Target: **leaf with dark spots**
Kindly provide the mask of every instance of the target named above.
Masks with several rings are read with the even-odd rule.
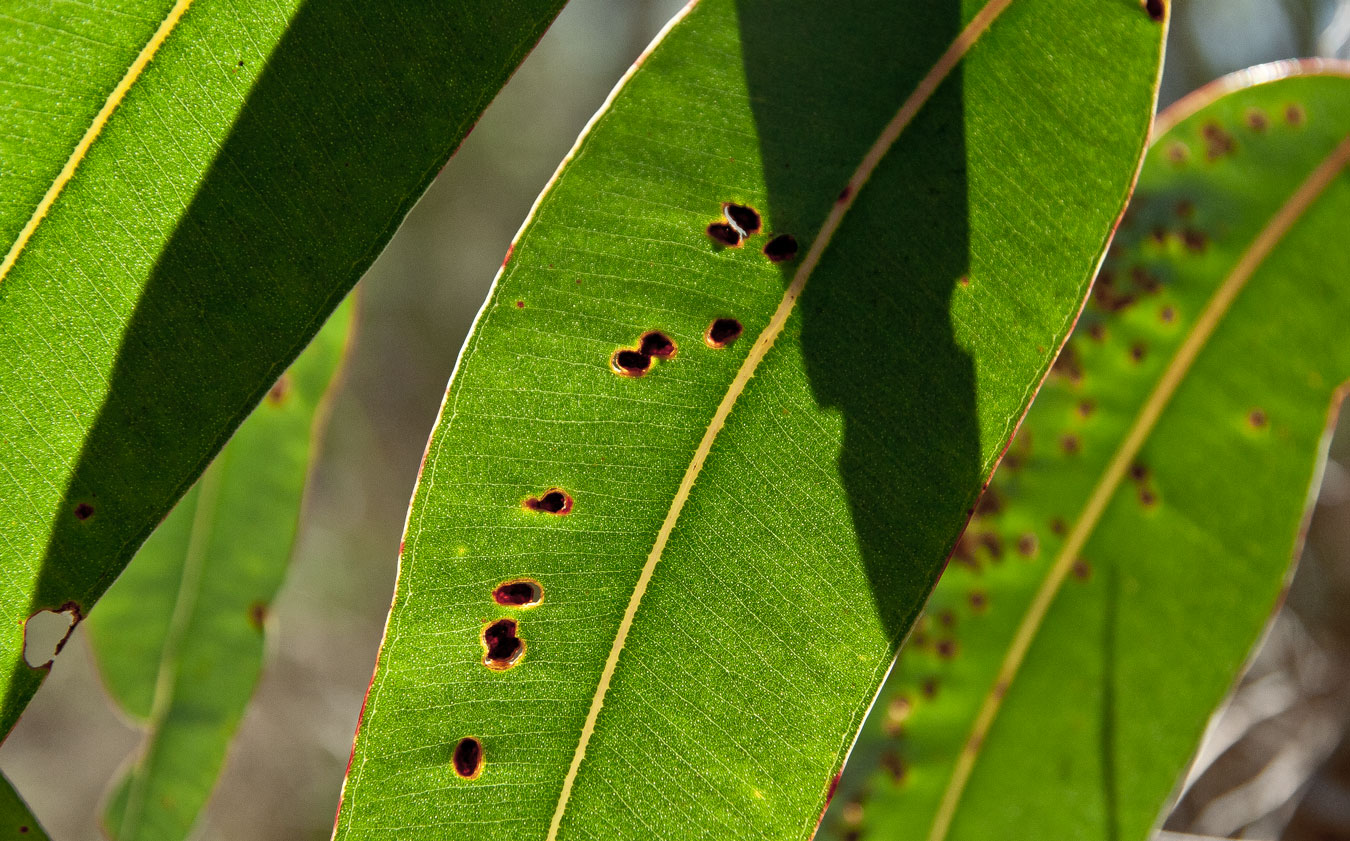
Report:
[[[743,239],[742,234],[734,227],[726,222],[715,222],[709,224],[705,230],[706,234],[715,242],[726,247],[739,247]]]
[[[704,335],[706,344],[711,348],[718,349],[726,347],[736,340],[744,330],[739,320],[731,318],[717,318],[709,326]]]
[[[478,778],[483,768],[483,746],[478,739],[471,737],[465,737],[458,742],[453,752],[452,761],[456,774],[462,778],[471,780]]]
[[[552,488],[537,497],[527,497],[522,504],[527,510],[541,512],[556,515],[565,515],[571,513],[574,504],[571,496],[561,489]]]
[[[798,245],[795,237],[790,234],[781,234],[771,239],[763,248],[763,254],[771,261],[777,263],[792,260],[797,255]]]

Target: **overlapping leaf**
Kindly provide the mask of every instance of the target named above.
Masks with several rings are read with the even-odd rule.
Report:
[[[850,4],[703,0],[679,21],[618,90],[541,200],[504,267],[453,378],[412,505],[394,604],[345,787],[336,838],[803,838],[811,835],[830,785],[904,632],[919,611],[983,484],[1075,316],[1143,151],[1160,55],[1163,27],[1136,4],[1042,0],[957,4]],[[776,264],[762,250],[770,243],[785,235],[796,239],[796,255]],[[528,586],[497,601],[495,587],[525,578],[542,588],[536,605]]]
[[[147,725],[146,740],[127,778],[120,780],[104,816],[107,834],[117,841],[186,839],[217,778],[228,746],[261,673],[268,609],[283,580],[301,510],[309,462],[316,445],[330,383],[343,352],[352,307],[344,305],[326,325],[212,463],[196,486],[180,501],[101,600],[89,619],[90,637],[105,684],[124,711]]]
[[[1037,399],[866,726],[824,830],[827,838],[952,839],[1018,838],[1145,839],[1177,782],[1209,716],[1229,687],[1280,596],[1324,454],[1327,413],[1350,374],[1350,295],[1344,225],[1350,214],[1350,65],[1311,63],[1257,68],[1199,92],[1164,115],[1133,201],[1078,328]]]
[[[0,267],[0,529],[4,573],[0,596],[0,666],[9,676],[0,714],[0,733],[7,732],[43,676],[21,660],[24,620],[37,610],[75,603],[85,612],[372,261],[401,218],[562,4],[562,0],[370,4],[309,0],[261,4],[222,0],[98,0],[78,3],[23,0],[7,5],[0,27],[0,227],[6,255]]]

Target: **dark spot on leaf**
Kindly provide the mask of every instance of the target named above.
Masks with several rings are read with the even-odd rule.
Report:
[[[573,507],[573,500],[571,496],[561,489],[551,488],[538,497],[528,497],[521,504],[528,510],[558,515],[565,515],[570,513]]]
[[[519,309],[523,309],[525,306],[525,302],[522,300],[517,300],[514,305]]]
[[[477,738],[465,737],[458,742],[453,753],[453,766],[457,775],[465,779],[476,779],[481,772],[483,764],[483,748],[481,743]]]
[[[290,393],[291,389],[291,381],[288,374],[283,373],[269,390],[265,398],[268,404],[274,406],[280,406],[284,404]]]
[[[262,601],[255,601],[249,606],[248,613],[248,619],[249,623],[256,631],[261,632],[264,630],[268,609],[268,605]]]
[[[1262,428],[1267,425],[1268,419],[1264,411],[1260,409],[1254,409],[1249,413],[1248,420],[1249,424],[1254,428]]]
[[[1137,461],[1131,464],[1128,471],[1130,479],[1136,482],[1140,482],[1144,481],[1148,478],[1149,474],[1147,466]]]
[[[707,235],[716,242],[726,247],[739,247],[742,242],[742,237],[732,225],[720,221],[709,224],[706,229]]]
[[[1154,275],[1142,266],[1136,266],[1131,271],[1131,281],[1140,290],[1148,294],[1156,293],[1161,287],[1161,281]]]
[[[1003,509],[1003,502],[1000,496],[994,487],[990,486],[985,489],[976,505],[976,512],[977,516],[988,516],[996,514]]]
[[[1030,558],[1035,557],[1039,551],[1039,541],[1037,536],[1033,533],[1028,532],[1020,536],[1017,543],[1017,548],[1020,555]]]
[[[1201,128],[1201,135],[1206,145],[1206,157],[1212,161],[1225,156],[1233,154],[1236,150],[1236,145],[1233,137],[1216,122],[1210,121]]]
[[[1161,308],[1159,315],[1160,320],[1164,323],[1172,323],[1175,319],[1176,315],[1175,310],[1172,306],[1168,305]]]
[[[1066,344],[1052,366],[1051,373],[1064,378],[1075,384],[1081,382],[1083,375],[1083,369],[1077,352],[1073,344]]]
[[[795,237],[790,234],[781,234],[770,240],[763,248],[763,254],[771,261],[776,263],[791,260],[797,255],[798,245]]]
[[[1078,405],[1078,413],[1084,418],[1090,417],[1096,409],[1095,401],[1088,399],[1084,399]]]
[[[639,344],[639,353],[659,359],[671,359],[677,354],[677,347],[674,341],[660,331],[648,331],[641,336]]]
[[[1137,363],[1143,361],[1147,354],[1147,348],[1142,342],[1137,342],[1130,347],[1130,354],[1131,360]]]
[[[1249,128],[1258,133],[1263,133],[1266,129],[1268,125],[1268,120],[1265,114],[1258,109],[1252,108],[1247,111],[1246,116],[1246,122]]]
[[[837,196],[837,202],[846,202],[852,195],[852,185],[846,185],[839,193]]]
[[[1189,159],[1190,153],[1189,148],[1183,143],[1179,141],[1173,141],[1168,146],[1166,152],[1167,157],[1173,164],[1178,165],[1185,163]]]
[[[1080,451],[1081,445],[1077,436],[1072,434],[1067,434],[1061,438],[1060,443],[1061,449],[1067,454],[1073,455]]]
[[[1152,490],[1145,486],[1141,486],[1138,491],[1138,496],[1139,500],[1144,506],[1149,507],[1153,506],[1157,501],[1156,494]]]
[[[962,287],[969,287],[971,282],[969,274],[963,275],[958,279],[958,284]]]
[[[80,502],[73,508],[73,513],[77,520],[84,521],[88,520],[94,515],[95,511],[94,507],[89,502]]]
[[[1071,572],[1077,579],[1085,581],[1090,579],[1092,571],[1091,565],[1081,559],[1076,559],[1072,565]]]
[[[955,613],[949,609],[941,611],[938,615],[938,620],[939,624],[946,628],[951,628],[955,626],[956,620]]]
[[[1290,125],[1300,125],[1306,120],[1306,113],[1300,105],[1294,104],[1289,104],[1285,110],[1285,120]]]
[[[513,607],[531,607],[539,604],[542,600],[543,593],[541,585],[533,579],[512,579],[503,583],[493,590],[493,599],[498,605]]]
[[[1178,216],[1183,219],[1188,219],[1192,217],[1194,213],[1194,204],[1189,200],[1183,199],[1176,202],[1175,211]]]
[[[1163,21],[1166,15],[1166,5],[1164,0],[1142,0],[1143,7],[1153,21],[1159,22]]]
[[[1052,533],[1058,536],[1062,536],[1066,534],[1067,530],[1067,526],[1065,522],[1062,518],[1057,517],[1051,520],[1050,526]]]
[[[936,697],[939,689],[938,681],[934,678],[927,678],[922,684],[920,688],[923,695],[929,699]]]
[[[1088,334],[1091,339],[1097,342],[1103,342],[1106,336],[1106,330],[1103,322],[1093,322],[1088,328]]]
[[[987,595],[982,590],[973,590],[968,595],[968,600],[971,607],[977,613],[983,612],[986,608],[988,603]]]
[[[513,666],[524,652],[526,643],[516,635],[517,623],[515,619],[501,619],[486,626],[482,634],[482,642],[486,649],[483,664],[495,670],[504,670]]]
[[[1004,552],[1003,542],[999,536],[991,532],[988,532],[980,536],[980,543],[988,552],[991,558],[996,561],[1000,560],[1003,556]]]
[[[732,226],[743,239],[758,233],[761,228],[761,218],[759,213],[751,207],[732,203],[723,204],[723,213]]]
[[[958,650],[957,642],[953,639],[941,639],[936,646],[936,652],[939,658],[946,660],[954,658]]]
[[[716,349],[724,348],[733,342],[741,335],[743,328],[738,320],[731,318],[719,318],[712,321],[705,333],[704,340],[709,347]]]
[[[611,358],[611,367],[614,372],[627,377],[642,377],[652,366],[652,357],[635,350],[623,348],[616,351]]]
[[[1153,241],[1160,246],[1165,244],[1169,235],[1167,230],[1161,226],[1156,226],[1150,231],[1150,236]]]
[[[1207,238],[1202,231],[1187,227],[1182,233],[1182,240],[1187,250],[1193,253],[1202,253],[1205,249],[1207,245]]]
[[[903,783],[907,775],[907,769],[905,763],[898,753],[893,750],[888,750],[881,755],[880,766],[888,775],[894,784]]]

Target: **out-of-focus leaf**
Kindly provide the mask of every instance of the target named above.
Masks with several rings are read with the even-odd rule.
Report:
[[[27,806],[8,779],[0,774],[0,841],[49,841],[49,837],[38,823]]]
[[[0,14],[0,270],[0,669],[7,677],[0,713],[0,733],[7,732],[46,672],[29,668],[22,660],[24,622],[32,613],[72,603],[85,613],[345,295],[561,5],[563,1],[356,3],[328,0],[245,3],[234,0],[15,0]]]
[[[704,0],[680,19],[617,91],[542,198],[504,267],[453,378],[412,505],[394,604],[345,789],[336,838],[804,838],[811,835],[833,779],[902,636],[921,607],[980,490],[1074,319],[1146,144],[1163,31],[1139,4],[1066,0],[917,4]],[[498,603],[494,588],[525,576],[543,588],[537,607]],[[737,248],[718,244],[755,220],[727,202],[755,209],[763,225]],[[797,253],[775,265],[762,250],[794,236]],[[744,333],[728,343],[715,319],[735,319]]]
[[[1345,234],[1350,212],[1350,64],[1311,63],[1257,67],[1202,90],[1164,114],[1136,192],[1083,318],[1018,434],[864,730],[824,830],[824,837],[878,839],[1076,838],[1127,841],[1146,838],[1178,782],[1208,717],[1231,685],[1280,596],[1324,455],[1328,405],[1337,403],[1350,370],[1350,253]]]
[[[128,777],[120,781],[103,818],[109,836],[116,841],[179,841],[187,836],[214,785],[230,742],[262,670],[267,612],[283,580],[299,519],[310,459],[318,441],[329,385],[342,356],[352,306],[344,305],[324,327],[151,537],[88,618],[90,639],[106,686],[123,710],[146,724],[147,738]]]

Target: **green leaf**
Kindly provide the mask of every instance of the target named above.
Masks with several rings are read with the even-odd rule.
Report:
[[[146,740],[127,778],[120,781],[104,817],[109,836],[117,841],[185,838],[213,788],[230,741],[256,685],[263,663],[267,611],[283,580],[297,528],[311,455],[318,443],[331,381],[343,353],[352,306],[340,308],[183,498],[101,600],[89,619],[90,639],[106,686],[124,711],[147,724]]]
[[[337,0],[291,0],[260,5],[216,0],[94,0],[86,3],[22,0],[8,5],[0,27],[0,221],[6,255],[0,266],[0,517],[4,572],[0,600],[0,666],[10,674],[0,712],[0,733],[7,732],[43,676],[21,661],[24,622],[34,612],[73,603],[85,613],[372,261],[403,216],[561,5],[563,1],[354,3]]]
[[[38,823],[21,797],[7,778],[0,774],[0,841],[49,841],[49,837]]]
[[[640,62],[578,144],[527,222],[463,353],[430,444],[409,519],[393,607],[344,791],[336,838],[807,837],[900,639],[919,611],[980,490],[1073,321],[1132,181],[1147,135],[1164,31],[1138,4],[1043,0],[965,4],[852,3],[846,15],[823,3],[705,0],[692,8]],[[722,219],[724,201],[757,208],[764,228],[740,247],[724,247],[704,232]],[[494,587],[523,577],[542,586],[540,604],[523,608],[495,604]],[[737,319],[745,332],[721,349],[705,340],[714,319]],[[640,338],[651,330],[671,341],[649,339],[650,367],[642,377],[618,376],[610,360],[641,369]],[[783,234],[796,237],[797,255],[776,265],[761,250]],[[500,669],[486,668],[484,635],[494,638]]]
[[[827,821],[826,838],[951,839],[1020,838],[1147,839],[1194,751],[1208,716],[1228,691],[1282,593],[1324,457],[1329,404],[1338,404],[1349,372],[1350,254],[1342,245],[1350,212],[1350,64],[1309,63],[1255,68],[1202,90],[1163,115],[1132,203],[1080,324],[1039,396],[875,707]]]

